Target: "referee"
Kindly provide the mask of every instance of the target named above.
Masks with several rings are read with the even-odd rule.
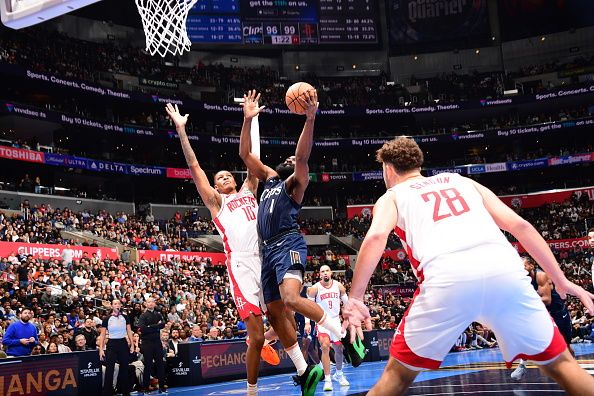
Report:
[[[103,391],[103,396],[109,396],[113,395],[113,380],[115,365],[116,361],[119,365],[118,380],[118,388],[124,396],[130,396],[130,391],[128,381],[128,369],[130,354],[134,352],[133,341],[133,336],[128,317],[120,312],[122,305],[120,301],[116,299],[111,304],[112,310],[109,315],[104,318],[101,329],[99,347],[99,355],[101,360],[105,360],[106,369],[105,373]],[[110,336],[105,350],[106,338],[106,330]]]
[[[166,392],[165,386],[164,363],[163,349],[160,337],[160,330],[164,328],[165,322],[161,314],[155,310],[155,302],[154,298],[148,298],[145,303],[147,309],[140,315],[138,324],[141,332],[141,350],[144,360],[144,373],[142,387],[144,391],[149,391],[149,383],[154,363],[157,375],[159,383],[159,389],[162,393]]]

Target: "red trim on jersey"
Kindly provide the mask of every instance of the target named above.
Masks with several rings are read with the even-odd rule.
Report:
[[[333,281],[335,280],[331,279],[331,281],[330,286],[326,287],[320,280],[320,285],[321,285],[326,289],[330,289],[333,285]]]
[[[231,251],[230,247],[228,243],[228,238],[224,228],[218,217],[214,217],[213,221],[221,233],[222,234],[225,251],[228,257],[228,259],[231,252]]]
[[[244,320],[252,313],[256,315],[262,315],[261,309],[248,301],[242,293],[234,276],[231,265],[231,251],[225,229],[218,218],[212,219],[222,234],[226,253],[227,255],[226,265],[233,290],[234,301],[241,319]]]
[[[554,329],[554,333],[551,342],[547,348],[542,352],[538,354],[533,355],[529,355],[521,353],[516,356],[509,362],[506,361],[506,365],[508,369],[512,367],[513,362],[518,359],[531,360],[537,362],[546,362],[552,360],[563,352],[564,352],[567,347],[567,345],[557,326],[553,323]]]
[[[416,271],[420,264],[420,261],[413,256],[413,253],[406,239],[406,232],[402,229],[396,226],[395,228],[395,232],[396,234],[400,239],[403,243],[403,247],[404,247],[407,253],[410,262],[414,269],[415,269]],[[419,280],[420,280],[419,283],[422,282],[420,276],[418,276]]]
[[[262,315],[261,309],[257,306],[251,303],[245,298],[240,289],[232,271],[230,261],[228,258],[227,263],[227,269],[233,290],[234,301],[240,317],[244,321],[252,313],[255,315]]]
[[[412,301],[404,314],[402,319],[395,333],[390,349],[390,355],[399,361],[413,367],[428,369],[438,369],[442,362],[433,359],[422,357],[414,353],[406,343],[405,334],[405,323],[409,312],[413,305],[416,298],[420,293],[421,284],[424,280],[423,271],[420,271],[418,275],[419,279],[419,283],[417,289],[414,294]]]

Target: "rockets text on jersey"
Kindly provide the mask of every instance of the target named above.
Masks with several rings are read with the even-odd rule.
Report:
[[[315,301],[326,313],[330,317],[338,317],[340,313],[341,296],[340,287],[340,283],[334,280],[332,280],[329,287],[325,287],[321,282],[317,282],[314,286],[317,288],[317,292],[316,296]]]
[[[233,252],[258,252],[259,248],[258,244],[256,215],[258,210],[258,206],[256,198],[248,188],[244,186],[238,193],[226,195],[221,194],[222,199],[221,208],[214,221],[216,227],[223,240],[226,254]]]

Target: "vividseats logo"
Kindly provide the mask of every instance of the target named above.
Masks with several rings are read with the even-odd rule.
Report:
[[[14,108],[14,105],[10,103],[7,103],[5,104],[8,111],[9,112],[13,112]]]
[[[512,104],[513,102],[512,98],[508,98],[506,99],[502,99],[492,100],[482,99],[479,101],[481,106],[484,107],[488,106],[499,105]]]

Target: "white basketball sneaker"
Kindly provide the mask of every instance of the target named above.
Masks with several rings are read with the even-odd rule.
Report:
[[[526,369],[525,365],[521,363],[516,369],[512,372],[511,377],[513,380],[518,381],[522,380],[526,373]]]
[[[336,381],[342,386],[349,386],[350,384],[348,380],[346,378],[343,373],[335,373],[332,378]]]

